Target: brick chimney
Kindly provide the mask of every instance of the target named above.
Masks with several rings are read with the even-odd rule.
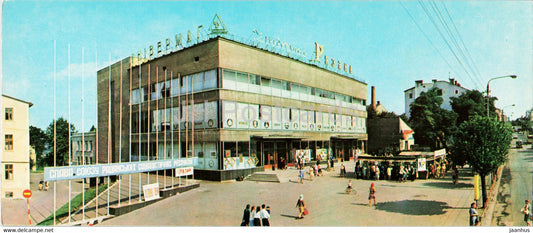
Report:
[[[375,111],[376,107],[376,103],[375,100],[376,102],[375,95],[375,86],[372,86],[371,89],[371,97],[372,107]]]

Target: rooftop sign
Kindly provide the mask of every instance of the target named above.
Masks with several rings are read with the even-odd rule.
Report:
[[[207,36],[202,36],[202,25],[197,27],[197,34],[195,39],[190,29],[185,42],[181,33],[176,34],[174,37],[159,41],[154,44],[142,49],[136,53],[138,60],[148,61],[188,47],[193,46],[204,41],[217,37],[221,37],[242,43],[278,54],[309,64],[317,66],[324,69],[344,75],[353,76],[352,66],[338,60],[324,55],[324,46],[315,42],[315,58],[309,59],[307,52],[303,49],[299,48],[277,38],[264,35],[256,30],[253,30],[251,39],[241,39],[229,34],[225,24],[219,16],[215,15],[209,28],[209,33],[203,33]]]

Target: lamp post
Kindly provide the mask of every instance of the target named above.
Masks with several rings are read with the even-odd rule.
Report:
[[[492,78],[487,82],[487,113],[487,117],[489,117],[489,110],[490,94],[490,90],[489,85],[491,81],[498,79],[507,78],[509,77],[513,79],[515,79],[518,77],[515,75],[507,75],[505,76],[504,76]]]

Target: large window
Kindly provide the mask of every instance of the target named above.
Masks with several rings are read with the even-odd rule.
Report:
[[[5,108],[5,120],[13,120],[13,108]]]
[[[13,180],[13,164],[5,164],[5,180]]]
[[[6,151],[10,151],[13,150],[13,135],[9,134],[6,134],[5,137],[5,149]]]

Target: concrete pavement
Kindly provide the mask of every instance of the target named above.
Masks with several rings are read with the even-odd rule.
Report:
[[[452,185],[450,174],[444,179],[407,181],[409,182],[359,180],[338,176],[340,166],[336,163],[337,170],[322,177],[315,177],[312,182],[307,175],[304,184],[297,183],[297,170],[293,168],[281,171],[264,171],[279,173],[281,183],[261,182],[218,182],[200,181],[200,188],[186,193],[171,197],[139,210],[104,221],[97,226],[239,226],[243,210],[246,204],[258,205],[265,204],[272,208],[271,221],[273,226],[468,226],[468,210],[473,198],[473,180],[469,169],[462,170],[458,185]],[[295,219],[298,212],[295,206],[299,194],[303,194],[310,214],[300,221]],[[373,181],[377,189],[377,206],[368,207],[368,188]],[[344,191],[349,179],[351,179],[358,194],[346,194]],[[349,175],[353,175],[354,162],[344,162]]]

